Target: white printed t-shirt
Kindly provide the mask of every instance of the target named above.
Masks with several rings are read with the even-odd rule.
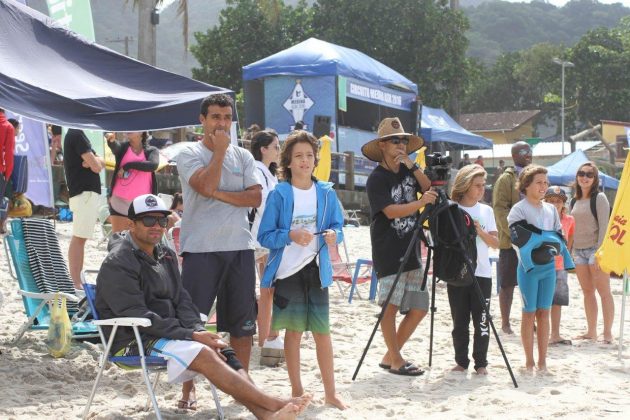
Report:
[[[294,198],[294,206],[291,226],[291,230],[302,229],[309,230],[312,234],[316,232],[317,205],[316,188],[314,182],[309,190],[304,190],[292,186]],[[317,237],[315,236],[308,246],[301,246],[292,241],[284,250],[281,262],[276,274],[276,279],[284,279],[296,273],[313,260],[317,253]]]
[[[459,205],[460,208],[469,213],[473,220],[479,223],[482,229],[488,232],[497,232],[497,229],[493,211],[491,207],[482,203],[478,203],[471,207],[467,207]],[[489,248],[479,235],[476,239],[477,253],[477,267],[475,271],[475,276],[479,277],[492,278],[492,270],[489,258]]]

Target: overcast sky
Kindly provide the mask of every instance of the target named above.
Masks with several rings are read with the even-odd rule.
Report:
[[[599,0],[600,3],[609,4],[618,3],[622,3],[625,7],[630,7],[630,0]],[[568,0],[549,0],[548,2],[556,6],[562,6],[568,2]],[[529,1],[519,0],[506,0],[504,1],[515,2],[527,2]]]

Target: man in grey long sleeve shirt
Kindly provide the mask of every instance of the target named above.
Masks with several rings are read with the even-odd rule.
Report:
[[[176,253],[159,245],[167,224],[167,216],[171,213],[159,197],[147,193],[134,199],[129,210],[129,216],[133,223],[126,237],[118,235],[110,241],[110,252],[103,263],[97,279],[96,309],[102,319],[117,317],[139,317],[151,319],[151,327],[140,328],[146,354],[166,358],[169,382],[185,382],[200,373],[222,390],[244,405],[258,418],[271,418],[277,415],[291,417],[297,416],[310,402],[310,396],[284,400],[267,395],[256,387],[236,358],[223,350],[227,347],[216,334],[206,331],[188,293],[182,288]],[[112,352],[119,355],[137,352],[132,330],[128,328],[119,328]]]

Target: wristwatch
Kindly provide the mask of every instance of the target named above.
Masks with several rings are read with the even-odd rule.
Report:
[[[416,170],[421,170],[421,167],[416,163],[414,163],[410,169],[410,170],[412,173],[418,171]]]

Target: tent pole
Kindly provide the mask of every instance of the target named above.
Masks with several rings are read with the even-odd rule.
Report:
[[[623,343],[623,338],[625,318],[626,292],[628,288],[628,275],[627,270],[624,270],[623,279],[622,303],[619,338],[618,353],[618,358],[620,361],[622,357]]]

